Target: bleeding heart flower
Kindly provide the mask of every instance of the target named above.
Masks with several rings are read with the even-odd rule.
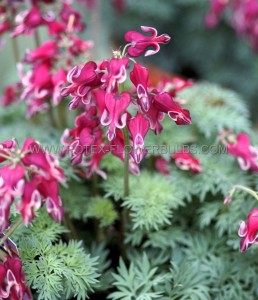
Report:
[[[188,150],[182,149],[181,150],[173,154],[172,157],[175,161],[176,164],[180,169],[185,170],[190,170],[192,174],[197,174],[203,171],[199,160],[191,155]]]
[[[149,121],[150,127],[155,133],[156,134],[160,134],[163,128],[160,122],[164,119],[164,113],[157,109],[153,102],[152,102],[148,111],[141,110],[141,112],[148,121]]]
[[[121,129],[125,127],[126,125],[127,113],[125,112],[130,103],[131,99],[130,94],[126,92],[124,92],[120,94],[120,95],[112,93],[113,94],[106,94],[105,102],[106,108],[103,113],[101,117],[101,124],[104,126],[109,126],[108,133],[107,131],[107,136],[110,142],[115,136],[115,129],[117,128]]]
[[[128,125],[129,132],[131,133],[133,144],[133,149],[131,150],[131,154],[137,164],[139,164],[142,159],[147,155],[147,151],[144,147],[144,139],[149,129],[149,122],[139,113],[137,113],[136,117],[133,118],[129,120]]]
[[[247,250],[251,245],[255,243],[255,244],[258,243],[258,234],[257,236],[258,228],[258,208],[254,208],[249,214],[247,220],[247,222],[241,221],[239,226],[238,235],[242,238],[240,242],[240,251],[243,252]]]
[[[135,63],[134,66],[133,70],[130,74],[130,78],[133,84],[135,85],[138,98],[140,106],[144,111],[148,111],[150,107],[151,103],[151,98],[149,94],[148,93],[148,77],[149,77],[147,69],[139,63]]]
[[[54,36],[58,36],[65,32],[66,28],[66,24],[63,23],[55,20],[52,21],[47,23],[48,31],[49,35]]]
[[[13,299],[22,300],[32,300],[31,294],[29,288],[27,287],[24,272],[22,268],[22,263],[19,257],[15,256],[11,257],[7,252],[1,264],[0,262],[0,299],[6,299],[15,300]]]
[[[4,92],[2,96],[0,96],[0,103],[4,106],[9,106],[9,105],[19,101],[21,99],[19,99],[21,92],[21,85],[19,82],[11,85],[9,85],[4,88]]]
[[[101,80],[104,84],[103,85],[104,88],[106,88],[107,93],[116,92],[117,90],[117,84],[125,82],[126,78],[126,69],[128,65],[128,61],[129,61],[127,57],[122,57],[124,58],[112,58],[107,64],[107,72],[103,74]]]
[[[163,34],[159,36],[157,36],[157,30],[154,28],[145,26],[141,26],[142,31],[147,33],[151,32],[151,36],[146,36],[136,31],[128,31],[125,35],[125,40],[130,43],[130,45],[127,50],[128,54],[133,57],[137,57],[141,55],[145,52],[145,56],[156,54],[160,49],[159,43],[166,44],[170,41],[171,38],[166,34]],[[148,47],[152,47],[155,49],[146,51]]]
[[[58,46],[56,42],[54,41],[46,41],[40,46],[34,50],[28,51],[25,56],[24,61],[28,63],[32,63],[39,62],[44,63],[42,62],[48,63],[52,62],[56,57],[58,50]]]
[[[65,130],[61,139],[62,144],[67,147],[61,152],[61,157],[69,153],[71,157],[72,164],[77,164],[82,162],[83,155],[89,156],[88,150],[103,132],[99,128],[99,121],[96,117],[96,110],[92,109],[78,116],[75,121],[75,128],[71,129],[67,129]]]
[[[80,102],[87,104],[89,103],[91,98],[89,96],[90,91],[101,84],[101,76],[97,70],[97,65],[94,61],[89,61],[81,68],[76,66],[72,70],[68,72],[67,79],[70,85],[62,89],[61,94],[62,96],[66,96],[71,95],[73,98],[69,105],[69,109],[74,109],[78,106]]]
[[[167,113],[169,117],[173,120],[174,120],[177,125],[188,125],[192,123],[190,113],[188,110],[182,108],[179,104],[174,101],[168,93],[164,92],[162,93],[156,93],[158,94],[154,96],[154,104],[158,110],[162,112]]]
[[[6,161],[6,156],[9,156],[9,152],[8,150],[16,149],[17,147],[17,143],[15,139],[10,140],[6,141],[5,141],[1,143],[0,144],[0,163],[1,163],[5,161]]]
[[[77,56],[86,52],[93,47],[94,43],[91,41],[86,41],[81,39],[74,35],[70,36],[70,41],[68,50],[72,56]]]
[[[25,181],[23,194],[21,200],[17,203],[16,208],[21,214],[23,219],[23,224],[28,225],[35,217],[35,216],[34,212],[40,208],[41,206],[41,196],[38,190],[38,185],[41,179],[36,177],[34,177],[31,181],[27,182],[26,183]]]
[[[244,133],[239,133],[236,137],[232,134],[227,137],[231,140],[229,141],[223,141],[227,148],[228,152],[228,153],[237,158],[239,164],[241,169],[244,170],[251,170],[257,172],[258,172],[258,148],[251,146],[250,141],[248,135]]]
[[[24,143],[22,150],[25,154],[23,156],[22,161],[25,166],[33,166],[37,171],[42,176],[48,180],[56,180],[60,182],[64,182],[65,180],[64,174],[63,170],[59,167],[59,163],[49,152],[45,151],[41,145],[33,139],[31,138],[27,138]]]
[[[38,189],[43,198],[43,200],[46,204],[46,207],[47,211],[51,218],[60,223],[62,219],[64,212],[63,208],[62,207],[62,202],[60,197],[59,196],[59,187],[57,181],[53,180],[45,180],[43,179],[38,186]]]
[[[23,191],[25,171],[24,167],[18,165],[14,166],[4,165],[0,170],[0,232],[4,231],[8,227],[10,223],[8,219],[10,211],[10,208],[13,202],[15,197],[21,196]]]
[[[38,26],[44,25],[48,22],[54,17],[50,15],[42,15],[41,11],[40,11],[39,7],[34,5],[30,10],[22,12],[16,16],[16,23],[18,23],[18,26],[16,26],[12,33],[12,37],[19,36],[17,35],[24,34],[29,35],[33,33]]]
[[[61,10],[60,15],[61,20],[66,24],[68,24],[69,21],[71,16],[73,16],[74,20],[73,25],[73,30],[76,31],[82,31],[85,29],[85,25],[82,21],[82,17],[81,13],[77,10],[73,8],[73,7],[66,3],[64,3]]]
[[[166,159],[162,157],[157,157],[155,161],[155,167],[161,174],[165,175],[169,175],[170,173],[169,168],[168,170],[169,163],[170,162]]]

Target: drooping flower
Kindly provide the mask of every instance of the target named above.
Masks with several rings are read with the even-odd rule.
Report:
[[[228,141],[224,140],[223,141],[223,142],[227,148],[229,154],[237,158],[239,164],[241,169],[244,170],[251,170],[257,172],[258,172],[258,148],[251,146],[250,140],[247,134],[243,133],[241,133],[236,136],[231,134],[232,135],[228,135]]]
[[[76,56],[77,56],[84,53],[93,47],[94,43],[91,41],[86,41],[81,39],[74,35],[70,35],[72,36],[69,36],[70,40],[68,51],[69,51],[71,55]]]
[[[54,41],[47,41],[37,48],[33,50],[28,51],[25,56],[24,61],[28,63],[36,63],[34,62],[40,63],[38,62],[45,63],[49,63],[53,61],[56,57],[58,50],[58,46],[56,42]]]
[[[158,109],[157,108],[152,102],[148,111],[141,110],[141,111],[144,116],[149,122],[151,130],[152,130],[156,133],[154,134],[160,134],[163,128],[160,122],[164,119],[164,113]]]
[[[17,143],[15,139],[11,139],[13,140],[8,140],[1,143],[0,144],[0,163],[1,163],[5,161],[6,161],[6,157],[10,156],[9,155],[7,151],[7,150],[16,149],[17,147]]]
[[[24,272],[22,268],[22,263],[19,257],[15,255],[16,256],[11,256],[6,252],[5,256],[0,264],[0,299],[21,300],[32,300],[32,297],[29,288],[27,287]]]
[[[64,22],[61,22],[54,20],[52,21],[51,21],[47,23],[48,31],[49,35],[54,36],[60,37],[58,36],[65,32],[66,28],[66,24],[62,23]]]
[[[47,100],[52,94],[52,80],[50,70],[50,66],[47,64],[40,64],[26,74],[27,75],[23,74],[21,66],[19,66],[19,71],[21,79],[21,82],[24,88],[24,90],[20,98],[25,101],[27,105],[27,118],[30,118],[37,113],[47,111],[49,107]]]
[[[105,98],[105,102],[106,108],[103,113],[101,117],[101,124],[104,126],[109,126],[109,128],[107,134],[108,140],[111,141],[115,136],[115,132],[116,128],[122,129],[126,126],[126,122],[127,116],[126,110],[130,103],[131,99],[130,94],[126,92],[124,92],[120,94],[119,95],[114,93],[110,94],[107,93]]]
[[[4,88],[3,95],[0,96],[0,103],[4,106],[8,106],[14,103],[19,101],[21,99],[19,99],[21,92],[21,85],[19,82],[11,85],[9,85]]]
[[[103,132],[99,129],[99,121],[96,117],[96,110],[92,109],[83,113],[76,118],[75,123],[75,128],[71,129],[67,129],[65,130],[61,139],[62,144],[67,147],[61,153],[62,157],[63,156],[70,153],[72,164],[77,164],[82,162],[83,155],[85,156],[89,156],[88,150],[95,141]]]
[[[190,79],[186,79],[176,76],[172,77],[174,78],[163,78],[163,79],[159,84],[158,89],[168,93],[171,97],[175,98],[176,97],[178,92],[188,87],[189,87],[193,86],[194,82]]]
[[[169,164],[169,161],[163,157],[160,156],[155,159],[155,167],[158,171],[164,175],[169,175],[170,172],[168,168]]]
[[[43,198],[43,200],[46,204],[46,209],[51,218],[60,223],[62,220],[62,216],[63,218],[64,211],[62,207],[62,203],[61,199],[59,195],[59,189],[58,182],[55,180],[48,180],[42,179],[38,186],[38,189]]]
[[[107,93],[116,92],[117,90],[117,84],[125,82],[126,78],[126,69],[128,65],[128,61],[129,61],[127,57],[122,57],[124,58],[112,58],[107,64],[107,72],[103,74],[101,80],[103,83],[103,87],[106,89]]]
[[[258,208],[254,208],[249,214],[247,218],[247,222],[241,221],[239,226],[238,235],[242,238],[240,242],[240,251],[243,252],[247,250],[252,244],[257,243],[258,243],[258,234],[257,236],[258,228]]]
[[[70,85],[64,88],[63,88],[61,92],[62,96],[66,96],[71,95],[73,98],[69,105],[69,109],[75,109],[81,102],[85,104],[89,103],[90,99],[89,95],[90,91],[101,84],[101,76],[97,70],[97,65],[94,61],[89,61],[81,68],[76,66],[72,70],[68,72],[67,79]]]
[[[10,208],[14,200],[14,198],[22,195],[24,184],[24,179],[25,171],[24,167],[18,165],[14,166],[4,165],[0,170],[0,232],[4,231],[9,225],[10,223],[8,219],[10,211]]]
[[[60,19],[66,24],[68,24],[70,17],[73,16],[73,30],[76,31],[82,31],[85,29],[85,25],[82,21],[82,16],[80,12],[72,7],[72,6],[66,3],[64,3],[61,10],[60,15]]]
[[[8,13],[6,7],[4,5],[0,5],[0,35],[3,34],[8,31],[11,30],[11,23],[8,17]]]
[[[39,7],[34,5],[30,10],[24,11],[17,15],[16,18],[16,23],[18,24],[14,29],[12,33],[13,38],[14,37],[22,34],[29,35],[33,33],[38,26],[44,25],[53,18],[52,16],[47,14],[43,15],[40,10]]]
[[[188,110],[182,108],[179,104],[174,101],[168,93],[164,92],[162,93],[157,93],[157,94],[154,98],[154,104],[158,110],[162,112],[167,113],[169,117],[173,120],[174,120],[177,125],[188,125],[192,123],[190,113]]]
[[[193,157],[189,151],[185,149],[181,149],[181,150],[173,154],[172,157],[175,161],[176,165],[181,169],[184,170],[188,170],[192,172],[190,173],[197,174],[201,172],[202,172],[202,168],[199,159]]]
[[[148,111],[150,107],[151,103],[151,98],[148,92],[148,72],[147,68],[146,68],[139,63],[135,63],[133,69],[130,74],[130,78],[132,82],[136,88],[137,95],[139,100],[139,103],[141,107],[144,111]]]
[[[145,52],[145,56],[147,56],[155,54],[160,50],[160,48],[159,44],[167,44],[170,40],[171,39],[167,34],[163,34],[159,36],[157,36],[157,30],[154,28],[145,26],[141,26],[142,31],[147,33],[151,33],[151,36],[147,36],[140,33],[136,31],[128,31],[125,35],[125,39],[130,45],[127,50],[128,54],[133,57],[137,57],[141,55]],[[154,48],[154,50],[148,50],[146,49],[150,47]]]
[[[36,168],[37,172],[47,180],[55,180],[60,182],[64,182],[65,178],[63,170],[59,166],[59,162],[53,157],[51,153],[44,151],[41,145],[32,138],[27,138],[24,143],[22,150],[25,153],[22,158],[22,163],[26,166],[32,166]]]
[[[38,190],[38,184],[40,180],[41,179],[36,177],[31,180],[32,181],[25,182],[24,187],[22,198],[16,205],[16,209],[20,212],[23,219],[23,224],[28,225],[35,217],[35,211],[39,209],[40,208],[42,203],[41,198],[41,196]]]
[[[137,113],[136,117],[133,118],[129,120],[128,124],[128,128],[132,138],[133,143],[133,147],[131,151],[131,154],[137,164],[139,164],[142,159],[147,155],[147,151],[144,147],[144,139],[149,129],[149,122],[139,113]]]

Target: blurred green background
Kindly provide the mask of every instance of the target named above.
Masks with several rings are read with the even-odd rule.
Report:
[[[95,40],[95,47],[94,54],[99,58],[110,57],[111,49],[120,45],[124,44],[123,37],[124,33],[129,30],[139,30],[141,25],[151,26],[157,28],[159,33],[168,33],[172,38],[170,44],[165,46],[161,45],[161,51],[155,56],[144,58],[145,63],[152,64],[171,72],[195,79],[214,82],[233,89],[241,94],[248,103],[254,120],[258,121],[258,116],[256,103],[258,95],[258,65],[257,54],[253,53],[249,46],[243,38],[237,36],[226,20],[227,16],[222,19],[218,27],[212,30],[205,28],[203,19],[208,9],[209,1],[205,0],[126,0],[128,9],[122,14],[117,14],[108,0],[100,0],[99,11],[92,12],[85,9],[83,13],[88,28],[82,37]],[[1,68],[0,77],[0,88],[7,84],[15,81],[17,77],[12,55],[11,42],[5,37],[6,42],[0,51]],[[27,48],[34,48],[35,44],[32,38],[23,38],[19,37],[18,41],[21,54]],[[43,41],[46,37],[46,32],[41,29],[40,36]]]

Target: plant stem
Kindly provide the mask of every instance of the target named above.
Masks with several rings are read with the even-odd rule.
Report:
[[[34,36],[35,44],[37,48],[39,47],[41,43],[40,42],[40,38],[38,30],[35,30]]]
[[[248,193],[253,196],[256,200],[258,200],[258,196],[257,192],[256,192],[251,189],[241,185],[235,185],[234,187],[233,185],[232,191],[236,190],[234,189],[239,189],[244,191]]]
[[[48,114],[50,122],[50,124],[53,126],[51,127],[57,128],[56,120],[55,119],[54,112],[51,102],[49,104]]]
[[[16,65],[19,61],[19,49],[17,39],[18,38],[14,37],[12,39],[11,37],[12,43],[13,53],[15,61],[15,63]]]
[[[21,217],[9,230],[5,235],[0,241],[0,246],[4,244],[5,242],[22,223],[23,221]]]
[[[128,197],[129,195],[129,148],[128,148],[130,144],[129,143],[129,136],[128,129],[126,126],[123,130],[124,138],[124,144],[125,150],[124,148],[125,153],[124,162],[124,198]]]
[[[63,129],[67,127],[67,122],[66,107],[63,102],[60,102],[56,108],[57,115],[58,115],[59,126],[62,130]]]
[[[64,216],[64,222],[69,231],[69,239],[78,240],[79,238],[77,232],[73,223],[68,213],[65,213]]]
[[[129,148],[128,150],[129,142],[129,134],[128,129],[126,126],[123,130],[124,140],[124,154],[125,152],[124,159],[124,199],[128,197],[129,195]],[[120,247],[121,255],[124,259],[125,258],[125,254],[124,237],[128,216],[128,212],[127,208],[123,207],[120,217],[121,222],[120,225]]]

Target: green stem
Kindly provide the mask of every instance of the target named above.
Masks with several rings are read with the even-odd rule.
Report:
[[[123,130],[124,138],[125,155],[124,162],[124,198],[128,197],[129,195],[129,145],[130,147],[129,138],[129,134],[128,129],[126,126]]]
[[[57,124],[55,119],[54,110],[51,103],[49,103],[49,107],[48,114],[50,122],[50,124],[53,126],[51,127],[57,128]]]
[[[59,123],[59,127],[62,129],[66,128],[67,126],[67,117],[66,113],[67,109],[63,102],[62,102],[56,107],[57,109],[58,119]]]
[[[129,134],[128,129],[126,126],[123,130],[124,140],[124,151],[125,155],[124,156],[124,199],[128,197],[129,195],[129,145]],[[121,212],[120,219],[121,220],[120,227],[120,247],[121,255],[124,259],[126,257],[125,253],[124,238],[125,232],[128,216],[128,211],[126,207],[124,207]]]
[[[16,65],[19,61],[19,49],[17,39],[18,38],[14,37],[11,39],[12,41],[13,54],[15,59],[15,63]]]
[[[241,185],[235,185],[234,187],[233,185],[232,191],[234,192],[235,189],[239,189],[244,191],[248,193],[253,196],[256,200],[258,200],[258,196],[257,192],[256,192],[251,189]]]
[[[2,246],[6,241],[13,233],[22,223],[23,221],[21,217],[9,230],[5,235],[0,241],[0,246]]]
[[[34,36],[35,44],[37,48],[39,47],[41,43],[40,42],[40,38],[38,30],[35,30]]]
[[[64,222],[66,227],[68,228],[69,232],[69,239],[78,240],[79,238],[75,227],[68,213],[65,213],[64,216]]]

